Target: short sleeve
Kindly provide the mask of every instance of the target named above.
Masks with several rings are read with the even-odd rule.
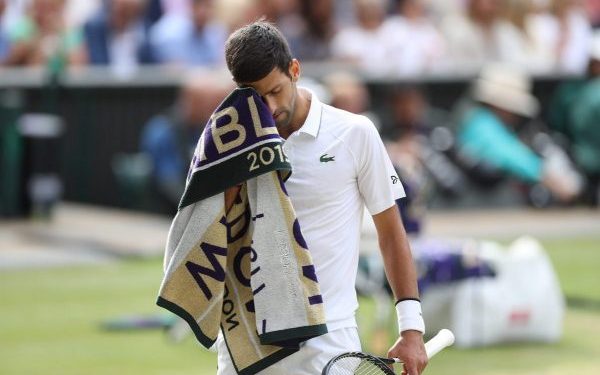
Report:
[[[357,160],[357,180],[360,193],[370,214],[375,215],[395,205],[395,200],[405,197],[405,192],[397,173],[394,168],[389,157],[379,134],[372,122],[365,117],[363,122],[359,125],[359,150],[354,150]]]

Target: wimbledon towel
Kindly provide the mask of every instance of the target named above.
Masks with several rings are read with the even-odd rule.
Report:
[[[291,168],[282,148],[282,142],[268,110],[254,89],[237,89],[228,96],[211,117],[198,143],[180,206],[171,226],[165,252],[165,272],[157,304],[187,320],[200,343],[210,348],[221,329],[233,363],[239,374],[254,374],[298,350],[300,342],[327,332],[323,304],[314,267],[284,184],[284,177],[289,175]],[[224,190],[242,183],[241,190],[227,214],[224,205]]]

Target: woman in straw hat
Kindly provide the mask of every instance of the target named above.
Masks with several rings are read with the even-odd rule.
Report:
[[[472,89],[472,96],[477,105],[465,114],[459,125],[457,140],[461,149],[472,158],[486,162],[509,175],[529,184],[540,183],[548,189],[554,197],[561,201],[570,201],[576,196],[581,188],[580,176],[571,168],[562,151],[555,148],[547,148],[548,153],[541,156],[520,140],[515,130],[524,120],[534,118],[539,110],[539,103],[531,93],[531,82],[525,73],[511,66],[496,64],[490,64],[484,68],[474,83]]]

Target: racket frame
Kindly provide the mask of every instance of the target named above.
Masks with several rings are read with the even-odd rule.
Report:
[[[329,371],[337,361],[343,358],[349,357],[369,360],[371,362],[375,364],[383,370],[385,374],[395,374],[388,366],[394,364],[403,362],[398,358],[386,358],[374,356],[366,353],[358,352],[348,352],[336,356],[328,362],[322,371],[322,375],[327,375]],[[445,348],[452,345],[455,339],[453,333],[447,329],[442,329],[431,339],[425,343],[425,347],[428,359],[430,359],[435,355]]]

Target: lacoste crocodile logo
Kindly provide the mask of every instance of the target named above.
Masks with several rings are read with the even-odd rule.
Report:
[[[330,156],[326,153],[320,157],[320,162],[322,163],[326,163],[331,161],[335,161],[334,156]]]

